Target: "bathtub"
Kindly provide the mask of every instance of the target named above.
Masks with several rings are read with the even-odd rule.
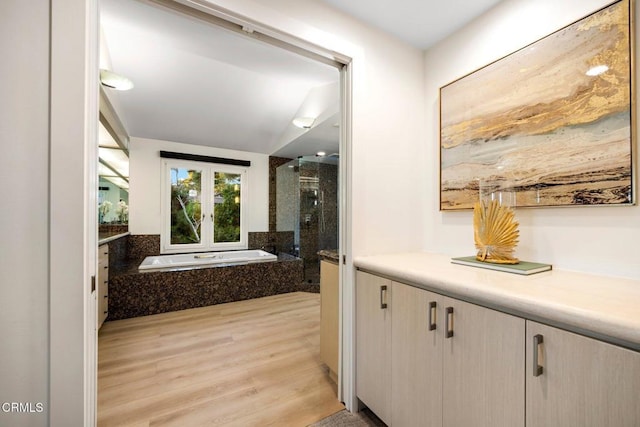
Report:
[[[304,272],[303,259],[281,252],[277,257],[262,251],[236,251],[186,255],[188,262],[182,258],[182,265],[175,265],[176,257],[184,255],[172,255],[174,264],[167,264],[168,256],[148,257],[150,263],[156,262],[156,266],[140,269],[140,261],[132,259],[128,265],[119,265],[109,272],[109,308],[108,321],[207,306],[285,293],[309,290],[304,283]],[[246,259],[238,261],[238,255],[251,252],[257,260],[250,261]],[[206,261],[217,261],[217,264],[201,264]],[[158,268],[159,262],[164,262],[167,266]],[[185,265],[197,260],[198,265]]]
[[[152,271],[201,268],[236,265],[276,261],[277,256],[262,250],[241,250],[237,251],[216,252],[149,256],[145,258],[138,268],[139,271]]]

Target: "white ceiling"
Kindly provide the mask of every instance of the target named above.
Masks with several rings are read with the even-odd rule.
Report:
[[[131,79],[136,87],[126,92],[109,91],[130,136],[180,142],[290,157],[313,154],[320,149],[332,153],[338,151],[338,129],[335,125],[337,107],[324,104],[310,105],[318,97],[308,96],[319,88],[331,84],[337,88],[339,73],[335,68],[210,24],[177,14],[138,0],[101,0],[101,22],[103,38],[108,54],[101,57],[101,68],[108,68]],[[500,0],[395,0],[322,0],[327,3],[421,48],[429,46],[457,29],[498,2]],[[310,110],[318,118],[312,129],[305,131],[296,130],[291,123],[294,117]]]
[[[136,87],[123,93],[110,90],[110,96],[116,96],[119,113],[131,136],[180,142],[268,154],[272,154],[284,144],[283,137],[312,89],[337,82],[339,77],[338,69],[232,32],[228,30],[134,0],[101,0],[101,25],[111,64],[108,68],[131,79]],[[317,144],[298,147],[299,155],[314,154],[318,149],[335,150],[338,144],[336,131],[334,141],[326,141],[336,147],[317,148]],[[321,115],[327,106],[307,106],[304,110],[313,110],[316,117]],[[312,130],[306,132],[298,131],[295,135],[316,133]]]
[[[360,20],[370,24],[386,32],[394,35],[410,44],[422,49],[426,49],[456,31],[500,2],[502,0],[322,0],[325,2]]]

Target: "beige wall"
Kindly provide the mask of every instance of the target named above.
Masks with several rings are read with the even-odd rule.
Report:
[[[49,142],[48,138],[49,116],[49,76],[45,71],[49,65],[49,0],[39,0],[27,3],[19,0],[5,0],[0,5],[0,50],[4,58],[0,62],[0,74],[3,82],[0,86],[0,174],[3,184],[0,188],[1,211],[0,218],[0,337],[0,405],[6,402],[39,402],[48,407],[48,305],[49,291],[48,268],[48,206]],[[47,413],[23,414],[7,414],[0,409],[0,426],[47,426]]]
[[[427,136],[425,145],[428,149],[423,163],[428,171],[429,190],[424,194],[426,227],[426,249],[451,255],[466,255],[474,252],[471,212],[438,212],[439,175],[439,118],[438,89],[442,86],[516,50],[609,4],[610,0],[539,0],[534,2],[507,0],[450,37],[428,50],[425,55],[425,88]],[[617,276],[640,277],[640,263],[636,257],[640,247],[640,206],[628,207],[590,207],[517,209],[517,217],[521,225],[521,235],[517,253],[519,258],[552,263],[555,267]],[[637,158],[634,166],[638,166]]]

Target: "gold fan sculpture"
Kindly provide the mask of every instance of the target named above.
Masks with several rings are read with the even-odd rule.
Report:
[[[492,200],[486,204],[481,201],[474,204],[474,235],[475,245],[478,251],[476,259],[480,261],[502,264],[516,264],[520,261],[513,256],[515,248],[518,242],[519,233],[518,226],[513,209],[509,207],[501,205],[497,200]]]

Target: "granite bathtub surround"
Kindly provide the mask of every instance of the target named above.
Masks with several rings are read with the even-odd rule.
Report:
[[[156,235],[130,235],[128,241],[129,242],[128,249],[128,259],[142,259],[148,256],[155,256],[160,255],[160,234]]]
[[[108,321],[185,309],[297,291],[318,292],[317,286],[311,286],[304,282],[303,260],[289,254],[293,246],[293,231],[288,232],[248,232],[248,249],[261,249],[278,254],[278,260],[274,262],[206,268],[178,271],[138,272],[138,266],[146,256],[160,256],[160,235],[125,235],[108,243],[110,252],[109,309]]]
[[[277,261],[233,266],[225,266],[177,271],[138,272],[138,259],[112,271],[109,288],[109,320],[114,320],[180,310],[304,290],[302,260],[287,254],[281,253]]]

